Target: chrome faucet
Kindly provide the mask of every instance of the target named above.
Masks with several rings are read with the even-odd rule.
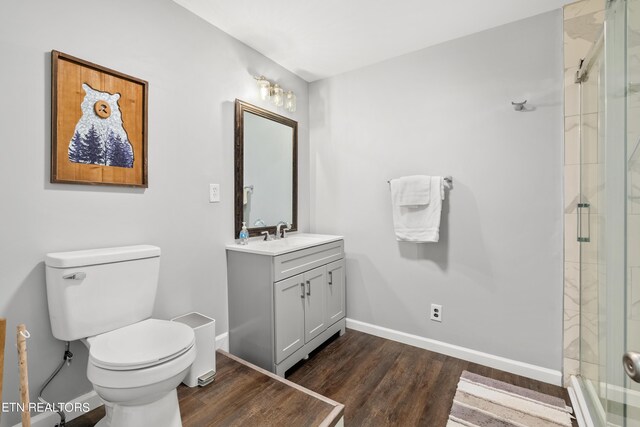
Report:
[[[290,231],[293,226],[293,224],[287,224],[287,226],[283,229],[282,229],[281,233],[281,237],[284,238],[286,237],[286,231]]]
[[[288,222],[280,221],[276,226],[276,231],[275,238],[277,239],[286,237],[286,231],[290,230],[292,226],[293,225],[286,223]],[[281,229],[282,226],[285,226],[285,228]]]

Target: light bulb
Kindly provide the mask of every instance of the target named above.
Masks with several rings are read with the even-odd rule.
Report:
[[[271,90],[271,83],[263,76],[261,76],[256,78],[258,87],[259,87],[259,94],[261,99],[263,100],[267,100],[270,98]]]
[[[284,96],[284,107],[287,111],[291,112],[295,112],[296,110],[296,95],[291,91],[287,91]]]
[[[283,90],[278,84],[274,84],[272,88],[272,101],[275,106],[280,107],[283,105]]]

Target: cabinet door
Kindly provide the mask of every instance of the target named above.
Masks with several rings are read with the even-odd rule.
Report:
[[[274,288],[275,322],[275,362],[279,363],[304,345],[305,339],[305,330],[304,326],[305,318],[305,288],[302,274],[275,283]]]
[[[345,264],[343,259],[335,262],[331,263],[326,266],[327,275],[326,296],[327,328],[337,321],[345,317]]]
[[[308,271],[303,274],[305,283],[305,311],[304,315],[305,321],[305,330],[304,334],[305,342],[308,342],[320,334],[327,328],[326,321],[325,295],[326,279],[325,266]]]

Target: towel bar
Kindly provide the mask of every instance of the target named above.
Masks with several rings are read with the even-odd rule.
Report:
[[[442,179],[445,179],[443,180],[450,184],[452,183],[452,176],[446,176]],[[390,180],[387,180],[387,183],[390,184]]]

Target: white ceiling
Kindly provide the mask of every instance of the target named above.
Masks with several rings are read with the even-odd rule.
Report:
[[[342,73],[446,41],[559,8],[571,1],[565,0],[394,0],[174,0],[179,4],[308,81],[312,81]]]

